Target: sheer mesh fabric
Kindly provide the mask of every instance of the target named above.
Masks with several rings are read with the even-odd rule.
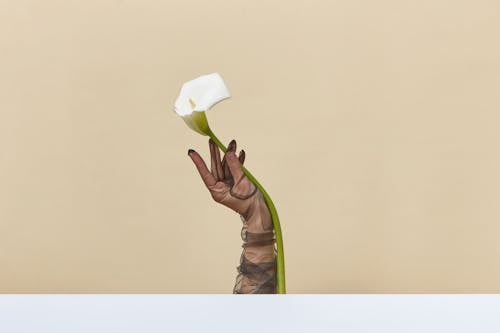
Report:
[[[275,241],[273,231],[262,233],[251,233],[247,231],[246,222],[242,217],[243,225],[241,235],[244,242],[242,246],[244,250],[240,258],[240,265],[237,267],[238,273],[233,291],[234,294],[272,294],[276,293],[276,250],[273,246],[273,261],[263,262],[251,262],[245,255],[246,249],[263,247],[273,245]]]

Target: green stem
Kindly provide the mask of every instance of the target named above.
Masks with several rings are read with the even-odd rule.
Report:
[[[283,240],[282,235],[281,228],[277,211],[269,195],[263,187],[251,173],[243,166],[243,172],[254,185],[260,190],[263,195],[266,204],[270,212],[273,224],[275,234],[277,251],[277,294],[286,294],[285,279],[284,254],[283,245]],[[208,133],[209,137],[214,141],[221,150],[225,153],[227,149],[209,128]]]

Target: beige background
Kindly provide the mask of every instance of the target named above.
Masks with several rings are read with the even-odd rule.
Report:
[[[189,130],[171,110],[182,83],[204,73],[220,72],[234,96],[208,113],[211,127],[226,144],[233,136],[248,153],[247,166],[269,191],[279,211],[284,232],[288,292],[293,293],[412,292],[500,292],[500,130],[500,16],[500,2],[491,0],[355,1],[180,1],[0,1],[0,292],[88,292],[231,293],[241,250],[239,216],[212,201],[185,152],[192,147],[208,157],[207,139]]]

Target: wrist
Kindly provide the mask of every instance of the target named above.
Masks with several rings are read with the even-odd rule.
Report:
[[[261,193],[257,192],[252,203],[249,208],[247,212],[243,217],[244,218],[249,232],[258,233],[268,232],[273,229],[272,218],[269,210]]]

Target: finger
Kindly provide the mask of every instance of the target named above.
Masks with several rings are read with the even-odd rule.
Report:
[[[246,154],[244,150],[241,150],[238,158],[241,164],[242,165],[243,165],[245,160]]]
[[[208,169],[204,161],[199,154],[195,151],[191,149],[188,152],[188,154],[194,163],[203,181],[207,187],[215,185],[217,181],[216,180],[214,176]]]
[[[227,148],[226,153],[223,158],[222,162],[222,166],[224,174],[225,179],[227,179],[231,178],[231,174],[227,163],[227,157],[226,159],[227,152],[234,151],[236,150],[236,141],[233,139],[229,144]]]
[[[219,177],[218,180],[222,180],[224,178],[224,174],[221,162],[220,153],[219,147],[214,143],[214,144],[216,155],[216,167],[217,173]]]
[[[217,181],[221,180],[223,176],[222,171],[222,166],[219,167],[218,164],[220,164],[220,155],[218,150],[219,150],[215,143],[212,139],[209,139],[209,146],[211,158],[211,172]]]
[[[229,144],[230,149],[231,148],[230,150],[234,151],[235,153],[237,145],[237,144],[234,138]]]
[[[235,183],[239,182],[239,181],[244,175],[240,161],[237,157],[235,153],[236,152],[231,151],[226,154],[227,158],[227,163],[230,171]]]

